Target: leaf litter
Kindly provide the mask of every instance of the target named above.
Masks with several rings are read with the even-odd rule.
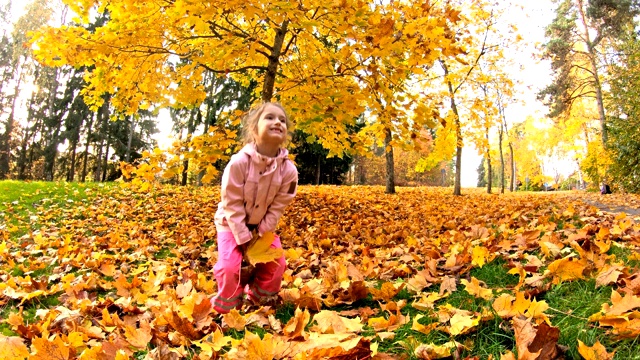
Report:
[[[211,270],[217,257],[213,219],[219,198],[218,189],[159,186],[145,193],[118,187],[85,206],[39,210],[38,217],[59,220],[46,222],[41,228],[14,239],[7,228],[0,228],[0,304],[3,313],[0,358],[68,359],[185,358],[261,359],[348,358],[400,359],[408,356],[420,359],[473,356],[473,335],[482,324],[499,318],[515,344],[513,349],[505,349],[502,358],[559,358],[566,348],[558,343],[560,330],[553,326],[553,315],[542,296],[554,284],[596,278],[598,286],[613,286],[611,299],[588,319],[595,326],[602,328],[611,339],[634,338],[640,334],[640,271],[610,253],[611,246],[633,250],[626,260],[639,260],[640,225],[630,216],[603,212],[575,197],[520,193],[497,196],[476,192],[460,197],[449,195],[450,189],[428,188],[400,188],[398,195],[385,195],[381,187],[303,187],[278,226],[288,264],[276,303],[266,307],[247,303],[241,309],[222,316],[211,311],[209,299],[217,290]],[[470,273],[500,259],[506,272],[517,278],[517,284],[491,287]],[[450,295],[462,291],[487,305],[472,310],[455,307],[448,302]],[[610,358],[614,355],[599,342],[590,347],[579,341],[578,350],[585,358]],[[435,331],[445,334],[448,340],[437,343],[421,343],[415,339]],[[383,345],[396,342],[406,345],[401,353]],[[410,328],[410,335],[395,340],[400,329]]]

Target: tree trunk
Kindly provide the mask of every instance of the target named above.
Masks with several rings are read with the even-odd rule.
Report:
[[[189,121],[187,127],[187,136],[186,140],[187,152],[191,141],[193,132],[195,131],[195,111],[199,111],[199,109],[190,112]],[[183,167],[182,172],[181,183],[182,187],[187,185],[188,175],[188,171],[189,161],[187,157],[183,162]]]
[[[129,126],[128,142],[127,143],[125,162],[129,163],[131,159],[131,148],[132,144],[133,136],[135,129],[134,117],[133,116],[129,116],[130,123]]]
[[[504,131],[501,123],[501,127],[499,133],[499,150],[501,166],[501,175],[500,173],[501,188],[500,193],[504,194],[505,190],[505,164],[503,152],[503,145],[502,147],[503,139],[503,135]]]
[[[390,194],[395,194],[394,169],[394,165],[393,148],[391,145],[392,135],[391,130],[388,126],[385,130],[385,135],[384,144],[385,148],[386,168],[386,186],[385,193]]]
[[[321,177],[321,160],[319,156],[318,157],[318,158],[316,170],[316,176],[315,183],[316,185],[320,185]]]
[[[74,142],[71,147],[71,148],[70,168],[67,177],[67,181],[73,181],[75,177],[75,170],[76,158],[77,142]]]
[[[12,134],[15,124],[15,113],[17,100],[22,78],[22,72],[20,67],[18,74],[18,79],[14,91],[10,113],[6,122],[4,135],[0,136],[0,179],[7,179],[10,173],[11,147]]]
[[[487,193],[490,194],[492,193],[492,180],[493,175],[491,161],[490,149],[491,148],[487,147],[486,155],[487,163]],[[487,125],[485,129],[485,134],[487,142],[488,145],[489,143],[489,128]]]
[[[584,32],[583,34],[589,56],[588,56],[591,67],[591,71],[593,75],[593,83],[596,93],[596,98],[602,137],[602,142],[606,145],[608,137],[606,126],[606,118],[603,99],[602,87],[600,82],[596,60],[597,52],[595,48],[596,44],[592,43],[589,33],[589,28],[587,24],[587,19],[585,14],[582,0],[578,0],[578,7]]]
[[[271,101],[273,95],[278,66],[285,37],[288,31],[289,20],[285,20],[280,28],[276,30],[272,53],[270,54],[262,91],[262,100],[266,102]]]
[[[104,162],[102,168],[101,182],[105,182],[107,178],[108,167],[109,153],[110,148],[112,139],[111,134],[111,132],[109,128],[111,126],[107,126],[107,140],[105,149]],[[120,123],[116,124],[119,128]]]
[[[97,149],[96,158],[96,166],[94,174],[94,182],[100,182],[101,180],[102,168],[101,170],[102,162],[102,155],[104,144],[105,138],[108,132],[109,110],[108,108],[109,104],[106,98],[105,101],[100,109],[99,114],[99,126],[98,131],[100,132],[99,139],[100,137],[100,142]]]
[[[19,158],[17,165],[18,169],[18,180],[26,180],[26,174],[25,174],[27,163],[27,149],[29,137],[30,136],[29,131],[29,126],[25,127],[25,128],[21,143],[21,146]],[[28,113],[29,119],[31,116],[31,109]]]
[[[510,190],[511,192],[515,191],[517,187],[516,184],[516,166],[514,156],[513,147],[511,142],[509,142],[508,147],[509,145],[510,154],[511,160],[510,158],[511,164],[511,173]]]
[[[93,120],[96,115],[96,113],[91,113],[87,127],[88,131],[87,136],[83,158],[83,165],[81,177],[81,182],[85,182],[86,178],[87,170],[87,165],[89,149],[90,141],[91,141],[92,131]]]
[[[72,112],[70,115],[71,117],[74,113],[78,117],[79,121],[72,129],[74,132],[73,133],[70,140],[70,149],[71,153],[70,160],[69,170],[67,174],[67,181],[73,181],[75,177],[76,166],[76,162],[77,146],[79,142],[80,137],[80,133],[82,125],[83,113],[80,111],[72,108]],[[71,129],[67,129],[67,131],[71,130]]]
[[[450,98],[450,105],[455,117],[454,123],[456,131],[456,161],[455,168],[454,195],[461,195],[461,170],[462,148],[463,141],[462,137],[460,119],[457,107],[455,100],[455,93],[451,81],[447,80],[447,82]],[[441,60],[441,64],[444,70],[445,78],[447,78],[449,73],[448,68],[445,63]]]
[[[61,125],[62,124],[58,123],[50,136],[49,142],[45,150],[44,171],[45,181],[53,181],[55,177],[55,163],[57,155],[57,151],[59,136]]]

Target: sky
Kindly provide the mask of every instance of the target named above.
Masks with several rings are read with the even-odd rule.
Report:
[[[511,124],[522,122],[528,115],[541,118],[545,116],[547,110],[536,98],[536,93],[549,83],[551,71],[548,62],[540,62],[532,57],[536,50],[535,45],[544,42],[544,29],[553,18],[555,5],[549,0],[511,0],[519,6],[510,6],[508,17],[516,23],[519,31],[524,39],[525,46],[519,53],[509,54],[516,59],[517,67],[511,70],[514,76],[520,79],[522,85],[518,95],[519,103],[509,105],[506,110],[507,121]],[[482,158],[474,146],[470,145],[463,148],[461,183],[463,187],[475,187],[477,183],[477,171]],[[160,131],[156,138],[161,147],[168,147],[172,141],[170,135],[172,124],[167,111],[162,111],[159,117],[158,127]],[[12,3],[12,14],[15,20],[22,14],[23,8],[28,1],[14,1]],[[8,0],[0,0],[1,3]]]

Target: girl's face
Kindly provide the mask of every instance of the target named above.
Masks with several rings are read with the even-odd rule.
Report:
[[[262,113],[258,121],[257,128],[257,133],[256,142],[263,144],[280,145],[285,142],[287,135],[287,131],[286,116],[284,112],[280,107],[273,105],[267,105],[267,106]]]

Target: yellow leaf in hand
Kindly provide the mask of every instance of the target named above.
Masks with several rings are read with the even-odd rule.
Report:
[[[255,265],[259,263],[266,263],[277,260],[284,255],[284,251],[280,248],[275,248],[271,247],[275,237],[272,232],[268,232],[251,244],[249,246],[246,253],[247,258],[251,265]]]

